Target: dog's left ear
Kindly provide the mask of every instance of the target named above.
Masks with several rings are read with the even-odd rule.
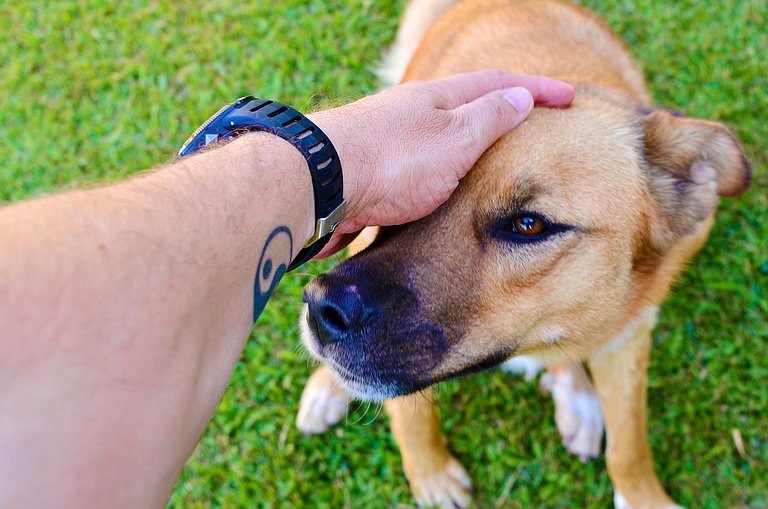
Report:
[[[641,117],[644,129],[644,156],[649,167],[651,192],[661,209],[662,218],[657,218],[653,237],[658,248],[663,248],[676,238],[693,232],[701,221],[708,217],[717,205],[718,196],[735,196],[745,192],[751,180],[751,170],[743,149],[733,133],[720,123],[682,117],[666,110],[655,110]]]

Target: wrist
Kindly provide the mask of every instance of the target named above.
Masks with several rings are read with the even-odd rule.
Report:
[[[187,140],[179,151],[179,156],[184,157],[199,151],[213,142],[229,141],[247,132],[262,131],[268,132],[293,145],[306,161],[306,170],[312,181],[312,197],[315,225],[309,237],[300,237],[293,239],[304,243],[287,269],[293,270],[316,255],[331,238],[331,234],[345,216],[347,204],[343,195],[344,188],[340,158],[332,143],[322,129],[294,108],[276,101],[245,96],[222,108],[202,124]],[[294,212],[292,208],[286,209],[282,201],[295,202],[295,190],[288,189],[289,195],[275,193],[281,203],[278,209],[284,212]],[[285,168],[275,170],[275,164],[266,164],[273,175],[285,178]],[[272,189],[276,188],[280,183],[270,179]]]
[[[249,170],[256,177],[253,182],[257,187],[255,196],[260,194],[261,190],[268,187],[278,196],[285,205],[285,219],[295,238],[295,243],[291,254],[292,260],[312,235],[315,221],[313,189],[313,183],[307,162],[297,148],[283,138],[265,131],[254,131],[241,136],[233,144],[242,141],[242,146],[252,164]],[[270,182],[264,171],[267,167],[281,170],[278,178]],[[263,210],[256,212],[256,217],[263,217]],[[276,225],[264,225],[269,228]]]
[[[373,174],[371,169],[372,165],[368,164],[375,156],[365,149],[358,141],[363,131],[350,124],[349,119],[339,114],[339,109],[332,109],[315,113],[308,116],[326,135],[333,144],[338,154],[342,169],[344,182],[344,190],[343,195],[347,202],[347,210],[346,217],[342,224],[352,225],[353,229],[359,229],[366,225],[360,223],[366,207],[366,190],[371,186]]]

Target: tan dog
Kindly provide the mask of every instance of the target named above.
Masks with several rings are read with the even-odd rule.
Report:
[[[537,109],[529,120],[488,149],[448,202],[428,218],[402,227],[383,229],[369,248],[306,286],[307,309],[304,340],[311,353],[327,365],[312,376],[303,395],[297,423],[304,432],[320,432],[343,417],[350,398],[385,399],[394,432],[415,497],[421,505],[468,506],[470,485],[466,472],[448,450],[429,396],[431,383],[508,362],[532,366],[537,363],[549,366],[542,382],[555,396],[557,424],[569,450],[583,457],[598,455],[604,420],[608,431],[606,454],[617,507],[665,509],[674,506],[655,475],[646,433],[647,367],[656,312],[685,263],[705,243],[719,197],[742,193],[750,182],[749,167],[737,139],[721,124],[686,118],[652,107],[646,86],[625,47],[599,18],[582,8],[560,1],[467,0],[454,6],[447,0],[413,0],[407,8],[387,74],[399,77],[409,61],[403,80],[441,78],[462,72],[493,68],[550,76],[570,82],[579,90],[574,104],[567,110]],[[572,361],[586,361],[593,382],[582,367]],[[406,396],[422,389],[427,395]]]

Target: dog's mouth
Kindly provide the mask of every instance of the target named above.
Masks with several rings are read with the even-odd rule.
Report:
[[[471,291],[462,293],[458,303],[422,294],[421,288],[426,287],[413,270],[393,262],[389,257],[373,263],[368,259],[382,252],[367,250],[368,258],[353,258],[309,283],[302,296],[305,305],[300,322],[303,342],[312,356],[327,365],[353,396],[366,400],[380,400],[414,393],[437,382],[496,365],[510,357],[508,352],[490,356],[478,346],[483,342],[467,336],[471,331]]]
[[[318,360],[323,362],[335,375],[337,379],[352,397],[364,401],[378,401],[399,396],[410,392],[398,383],[388,383],[359,375],[337,361],[336,356],[332,354],[331,349],[321,344],[313,327],[312,320],[306,305],[302,313],[301,325],[302,341],[311,355]]]
[[[501,351],[492,352],[470,360],[465,358],[458,362],[454,359],[446,363],[447,359],[463,357],[448,346],[441,330],[430,327],[418,327],[409,331],[403,330],[394,335],[388,334],[390,341],[377,341],[369,336],[327,344],[322,343],[313,329],[311,316],[305,306],[301,322],[302,339],[304,344],[312,356],[322,362],[334,372],[338,380],[353,397],[366,401],[378,401],[414,393],[436,383],[499,366],[516,352],[518,342],[511,342]],[[404,345],[410,345],[405,352]],[[395,337],[402,340],[395,342]]]
[[[329,358],[325,359],[326,366],[335,374],[337,379],[350,395],[357,399],[364,401],[376,402],[406,394],[410,392],[401,388],[396,384],[373,384],[360,378]]]
[[[437,352],[445,353],[445,348],[430,348],[430,341],[433,347],[436,339],[442,343],[442,334],[435,332],[436,328],[426,328],[433,334],[426,334],[418,329],[410,331],[402,330],[397,334],[386,334],[386,336],[397,338],[409,338],[410,352],[405,352],[399,342],[378,341],[372,331],[354,335],[346,340],[327,344],[320,340],[311,314],[305,305],[300,323],[303,344],[314,358],[322,362],[334,372],[337,378],[353,397],[367,401],[378,401],[412,393],[429,386],[435,381],[432,377],[434,371],[441,361]]]

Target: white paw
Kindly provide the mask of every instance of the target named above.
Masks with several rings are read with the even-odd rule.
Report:
[[[617,490],[615,490],[614,497],[614,503],[615,509],[632,509],[631,507],[621,493]]]
[[[305,388],[300,401],[299,409],[296,420],[296,427],[306,435],[322,433],[342,419],[346,414],[350,398],[345,391],[334,383],[314,383],[311,379]]]
[[[517,374],[522,374],[527,382],[528,381],[534,380],[538,373],[544,368],[544,364],[537,358],[529,356],[518,356],[510,359],[500,365],[500,368],[505,371]]]
[[[417,504],[423,508],[458,509],[465,509],[470,506],[471,498],[470,493],[472,486],[469,476],[461,464],[455,458],[451,458],[440,471],[422,477],[415,475],[409,479],[412,491]]]
[[[615,490],[614,497],[614,503],[615,509],[633,509],[626,500],[621,493],[617,490]],[[673,504],[666,507],[665,509],[686,509],[681,506]]]
[[[578,457],[583,461],[599,456],[601,452],[601,444],[604,431],[604,422],[600,402],[592,387],[578,387],[574,382],[572,371],[563,371],[555,373],[549,372],[542,376],[540,383],[541,387],[552,394],[556,406],[555,417],[556,425],[567,450]]]

